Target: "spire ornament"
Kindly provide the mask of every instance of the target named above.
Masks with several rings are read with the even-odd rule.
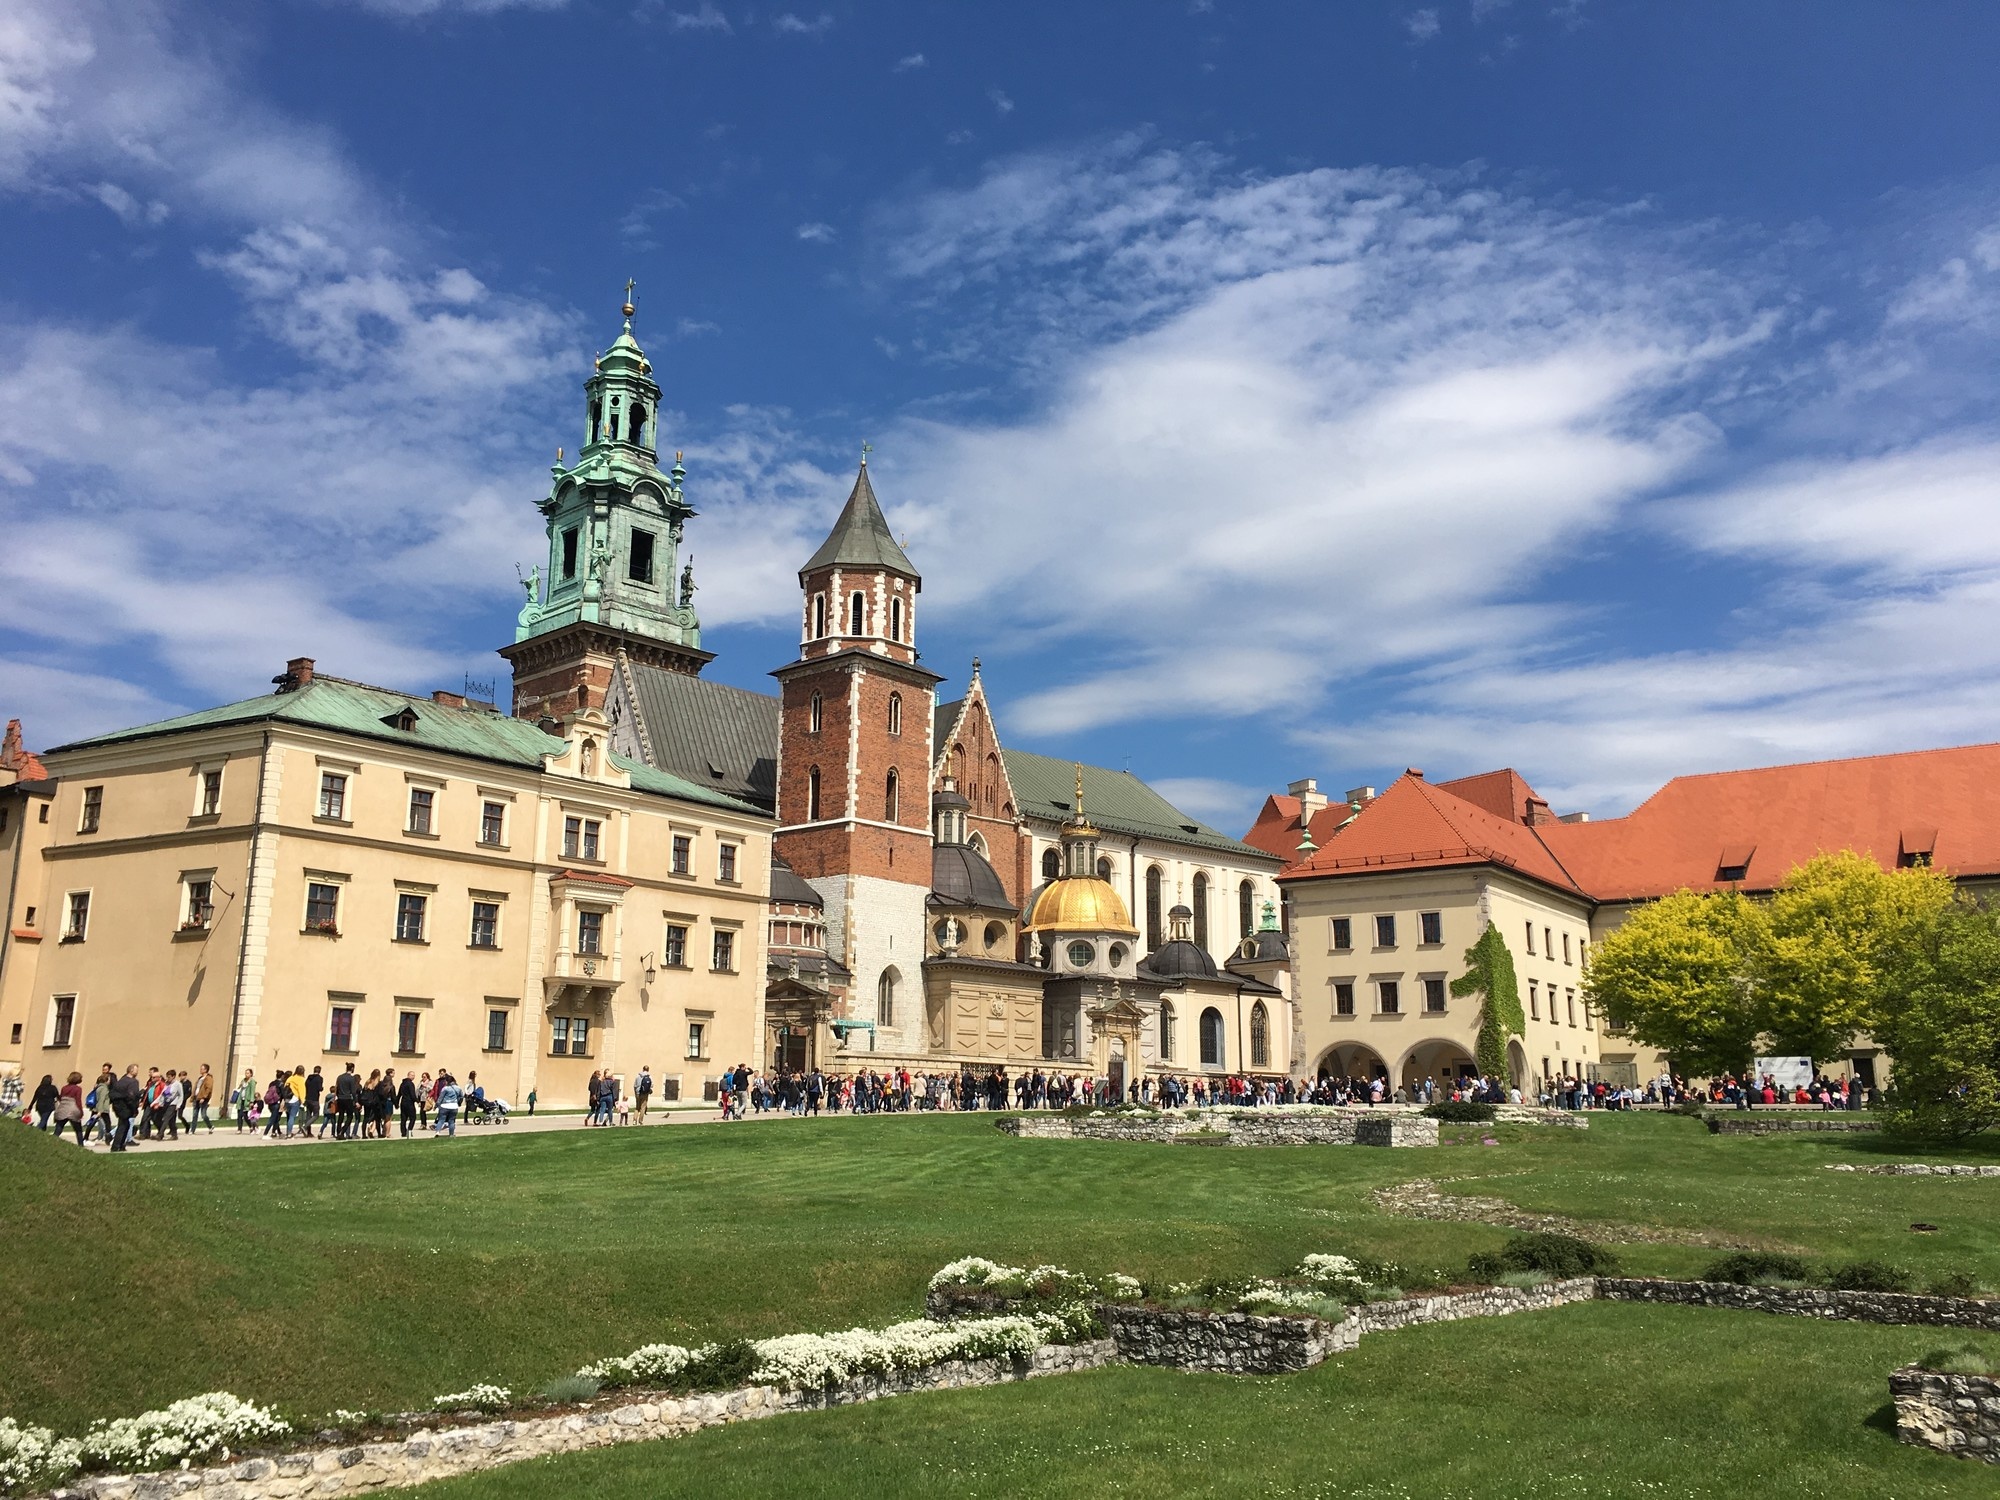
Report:
[[[621,310],[625,320],[625,330],[630,332],[630,321],[636,310],[634,296],[636,283],[633,278],[628,277],[625,287],[625,296]]]

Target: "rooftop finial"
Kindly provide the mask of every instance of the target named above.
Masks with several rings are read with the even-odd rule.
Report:
[[[1084,821],[1084,800],[1083,777],[1080,763],[1075,763],[1075,807],[1076,817],[1079,822]]]
[[[976,656],[972,660],[972,677],[976,680],[980,676],[981,666],[980,657]]]
[[[872,451],[872,445],[869,441],[864,440],[861,446],[861,467],[865,468],[867,466],[868,456]]]
[[[636,284],[635,279],[628,277],[625,287],[625,298],[621,309],[626,322],[626,330],[630,331],[630,321],[636,310],[634,298]]]

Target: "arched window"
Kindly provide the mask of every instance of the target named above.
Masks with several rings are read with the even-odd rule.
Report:
[[[1111,862],[1108,858],[1100,857],[1097,862],[1096,871],[1099,878],[1107,881],[1111,880],[1112,868]]]
[[[1174,1057],[1174,1031],[1175,1015],[1171,1002],[1163,1001],[1159,1013],[1158,1051],[1160,1060],[1164,1062],[1171,1062]]]
[[[983,858],[987,857],[988,849],[986,842],[978,832],[972,832],[967,840],[968,846]]]
[[[861,591],[855,591],[850,598],[850,609],[848,635],[860,635],[864,633],[864,621],[865,597]]]
[[[896,991],[900,976],[896,968],[892,966],[883,971],[878,981],[877,1010],[876,1025],[886,1028],[893,1027],[895,1023],[895,1007]]]
[[[1250,1036],[1251,1068],[1262,1069],[1269,1067],[1270,1048],[1269,1043],[1269,1021],[1267,1009],[1262,1001],[1257,1001],[1252,1008],[1250,1018]]]
[[[594,444],[599,440],[602,422],[602,408],[600,402],[593,400],[590,404],[589,414],[590,422],[589,426],[590,442]]]
[[[1044,880],[1052,881],[1060,877],[1061,869],[1061,860],[1058,850],[1052,847],[1044,851],[1041,862],[1041,869]]]
[[[1146,877],[1146,923],[1147,943],[1149,951],[1158,950],[1162,945],[1162,893],[1163,877],[1160,869],[1157,865],[1149,867]]]
[[[643,405],[635,403],[630,411],[628,419],[628,429],[629,441],[636,445],[643,445],[647,412]]]
[[[1208,946],[1208,897],[1209,883],[1207,875],[1198,873],[1194,878],[1192,896],[1193,930],[1193,940],[1196,946],[1205,950]]]
[[[898,818],[899,790],[898,772],[892,768],[887,772],[884,799],[884,820],[894,823]]]
[[[1211,1007],[1203,1011],[1200,1020],[1200,1059],[1203,1067],[1221,1068],[1225,1066],[1225,1056],[1223,1018],[1217,1008]]]
[[[903,701],[899,692],[892,692],[888,701],[887,724],[889,735],[900,736],[903,726]]]
[[[817,594],[813,600],[813,623],[812,634],[815,639],[824,638],[827,633],[827,600],[825,594]]]
[[[890,623],[889,634],[891,639],[901,641],[903,637],[903,618],[904,606],[901,598],[892,598],[890,605]]]
[[[1249,938],[1255,929],[1254,912],[1254,883],[1247,879],[1240,883],[1238,894],[1240,937]]]
[[[809,770],[808,776],[806,821],[815,822],[821,820],[821,773],[819,767],[815,766]]]
[[[823,701],[821,693],[814,691],[811,696],[810,701],[809,724],[811,733],[817,734],[821,732],[823,724]]]

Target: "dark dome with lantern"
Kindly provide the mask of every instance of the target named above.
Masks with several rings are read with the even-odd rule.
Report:
[[[967,844],[941,843],[933,845],[931,890],[938,905],[1012,911],[1013,906],[999,877],[990,864],[977,850]]]
[[[1188,935],[1193,914],[1185,905],[1177,904],[1168,912],[1171,939],[1145,958],[1138,967],[1141,976],[1170,981],[1189,979],[1216,979],[1221,977],[1218,967],[1206,951],[1194,943]]]

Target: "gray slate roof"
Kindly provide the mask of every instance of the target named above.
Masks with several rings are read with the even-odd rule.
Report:
[[[865,461],[858,472],[854,487],[830,534],[800,570],[801,575],[823,568],[835,566],[896,571],[915,580],[919,575],[894,538],[874,494]]]
[[[964,697],[945,703],[935,704],[932,742],[934,755],[941,760],[949,747],[948,737],[964,705]]]
[[[1092,823],[1107,833],[1151,838],[1225,852],[1244,862],[1278,868],[1284,862],[1267,852],[1233,838],[1179,810],[1152,788],[1127,771],[1083,765],[1085,812]],[[1022,817],[1058,825],[1071,816],[1076,768],[1070,761],[1004,748],[1001,755]]]
[[[775,806],[777,751],[780,739],[780,700],[774,696],[655,667],[632,664],[630,668],[639,712],[655,765],[684,779],[755,804],[768,811]]]

